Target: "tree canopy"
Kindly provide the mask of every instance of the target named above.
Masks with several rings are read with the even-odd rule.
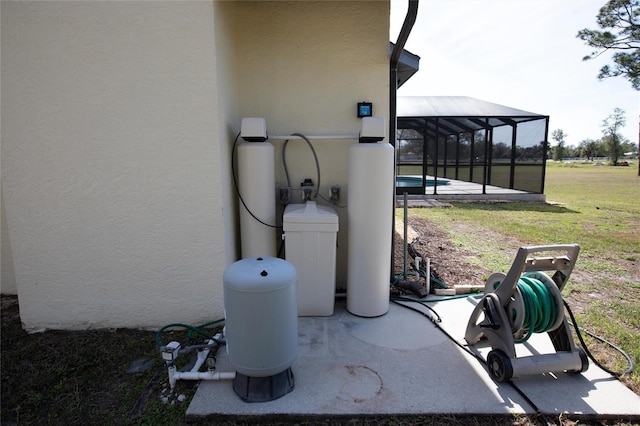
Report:
[[[552,139],[558,144],[552,148],[553,156],[554,160],[560,161],[564,158],[565,152],[565,139],[568,135],[561,129],[557,129],[552,132]]]
[[[601,126],[603,133],[603,139],[610,157],[610,160],[613,165],[617,165],[618,160],[622,153],[621,150],[622,137],[619,133],[620,129],[625,126],[626,122],[625,117],[625,111],[620,108],[615,108],[611,114],[603,121]]]
[[[640,90],[640,0],[609,0],[600,10],[597,16],[597,23],[601,29],[581,29],[576,36],[595,49],[590,55],[585,56],[583,60],[593,59],[608,51],[614,51],[612,58],[614,66],[606,65],[601,68],[598,75],[599,79],[618,76],[624,76],[630,81],[634,89]]]

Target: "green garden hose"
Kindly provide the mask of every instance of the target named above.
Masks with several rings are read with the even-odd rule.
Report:
[[[541,333],[550,331],[556,322],[557,318],[557,309],[555,297],[549,288],[540,280],[532,276],[532,274],[525,273],[519,280],[517,286],[521,294],[524,305],[524,317],[521,329],[526,334],[520,339],[516,340],[516,343],[526,342],[530,338],[533,333]],[[518,313],[512,312],[512,320]]]
[[[191,339],[194,333],[211,340],[215,341],[219,344],[224,344],[224,342],[216,339],[208,333],[204,328],[224,321],[224,319],[219,319],[212,321],[208,322],[199,326],[193,326],[188,324],[176,323],[169,324],[162,327],[158,330],[155,337],[156,343],[158,347],[163,347],[164,345],[160,338],[161,334],[166,330],[172,328],[180,328],[188,330],[188,337]]]

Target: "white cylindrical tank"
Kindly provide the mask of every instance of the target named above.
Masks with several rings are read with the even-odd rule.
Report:
[[[263,377],[272,376],[287,370],[293,363],[298,353],[297,273],[295,267],[285,260],[273,257],[246,258],[236,262],[227,268],[223,276],[226,337],[229,360],[238,373],[251,377]]]
[[[276,240],[276,210],[275,187],[275,155],[273,145],[268,142],[242,142],[237,145],[238,163],[238,186],[241,198],[246,206],[240,201],[240,218],[241,252],[243,258],[260,257],[277,257]],[[247,207],[251,212],[247,211]]]
[[[389,143],[361,143],[352,145],[349,150],[348,191],[348,259],[347,310],[352,314],[365,317],[373,317],[385,314],[389,308],[389,299],[392,231],[394,186],[394,149]]]

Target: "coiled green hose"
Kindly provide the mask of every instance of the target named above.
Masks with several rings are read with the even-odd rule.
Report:
[[[549,331],[556,322],[557,318],[557,309],[555,297],[549,289],[543,282],[525,273],[519,280],[517,286],[521,293],[524,305],[524,318],[521,330],[525,332],[524,337],[515,341],[519,343],[525,342],[530,338],[533,333],[541,333]]]

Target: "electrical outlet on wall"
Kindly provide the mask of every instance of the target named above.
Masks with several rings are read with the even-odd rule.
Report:
[[[278,198],[280,203],[285,205],[291,203],[291,188],[287,187],[281,187],[280,189],[279,187]]]
[[[335,202],[339,201],[340,197],[340,186],[338,185],[332,185],[330,188],[330,201]]]

